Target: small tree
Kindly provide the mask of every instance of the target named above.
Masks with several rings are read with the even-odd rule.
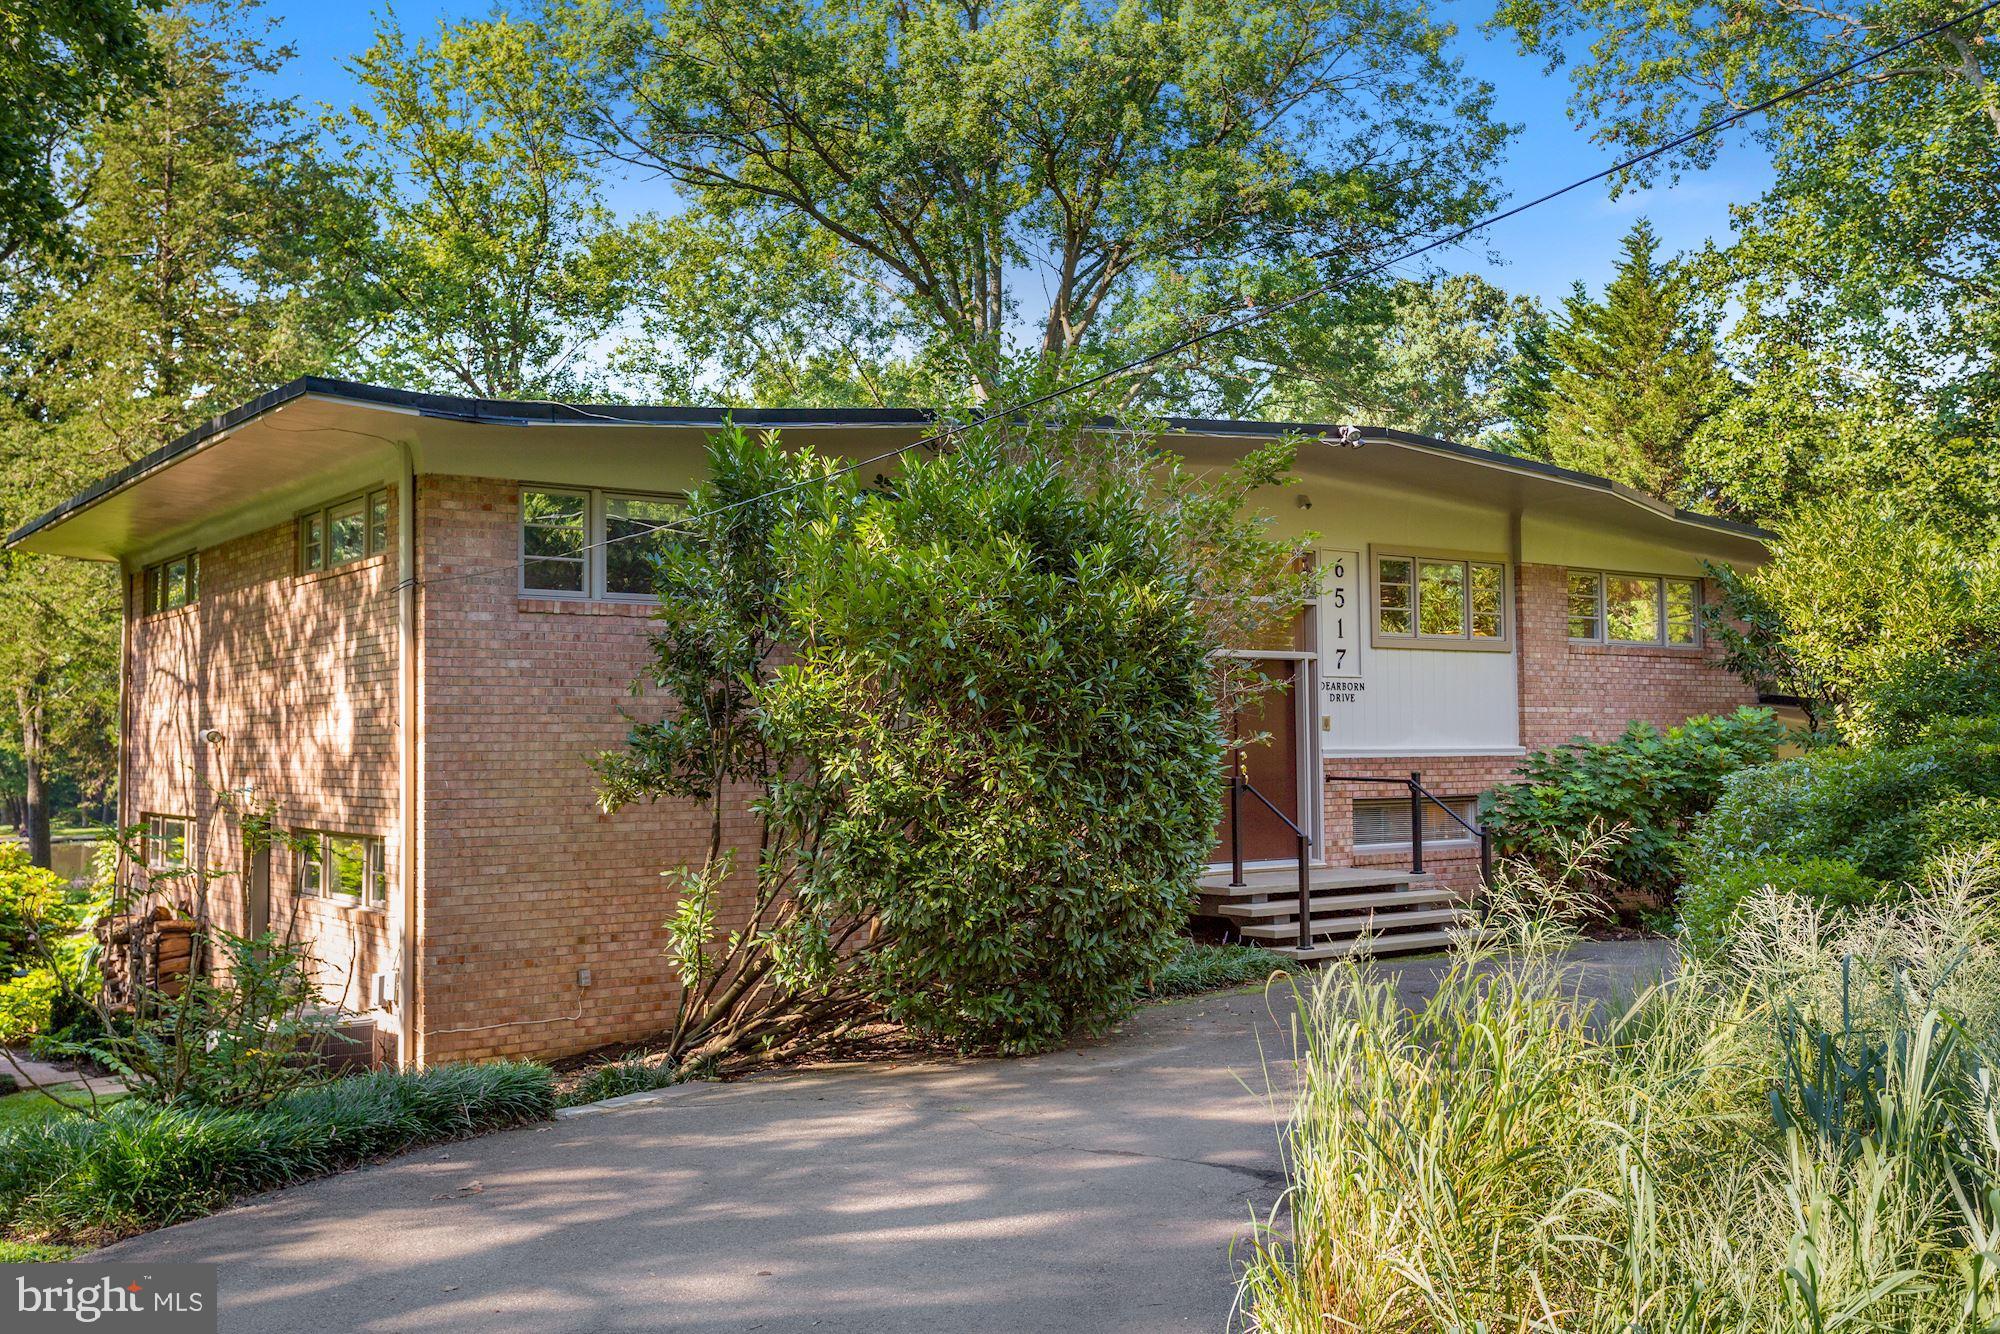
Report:
[[[650,681],[671,703],[666,719],[633,727],[627,747],[600,761],[606,806],[665,796],[706,802],[710,835],[702,863],[677,870],[669,949],[682,993],[666,1043],[680,1059],[794,1051],[834,1041],[857,1024],[887,1017],[959,1045],[1030,1051],[1127,1010],[1184,918],[1218,818],[1221,737],[1211,653],[1240,609],[1287,605],[1225,595],[1219,577],[1298,595],[1286,550],[1235,515],[1241,492],[1204,492],[1167,464],[1156,473],[1100,456],[1091,466],[987,439],[868,487],[817,456],[731,432],[711,445],[711,477],[658,554],[660,609]],[[1282,464],[1282,452],[1245,473],[1245,487]]]

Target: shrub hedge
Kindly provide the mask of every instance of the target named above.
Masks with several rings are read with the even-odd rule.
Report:
[[[1675,884],[1673,851],[1689,822],[1712,803],[1725,776],[1769,761],[1788,734],[1769,709],[1743,708],[1730,715],[1697,717],[1664,731],[1636,721],[1615,741],[1599,743],[1576,741],[1529,755],[1516,770],[1517,781],[1494,792],[1484,816],[1497,852],[1545,868],[1560,864],[1565,844],[1593,825],[1622,826],[1625,836],[1609,857],[1605,871],[1622,886],[1663,893]]]
[[[1156,999],[1186,996],[1220,989],[1263,984],[1275,973],[1298,974],[1304,966],[1283,955],[1251,945],[1205,943],[1186,939],[1154,974],[1147,993]]]
[[[382,1072],[338,1080],[296,1092],[258,1111],[163,1106],[130,1099],[109,1107],[96,1119],[80,1115],[47,1118],[0,1134],[0,1218],[17,1237],[38,1241],[101,1242],[210,1213],[237,1196],[291,1184],[424,1143],[454,1139],[547,1117],[555,1107],[552,1077],[548,1068],[527,1062],[447,1066],[411,1073]]]
[[[1683,946],[1694,955],[1711,961],[1725,955],[1738,909],[1747,900],[1769,887],[1785,893],[1813,898],[1833,907],[1849,909],[1871,902],[1881,893],[1881,887],[1846,861],[1823,858],[1789,859],[1767,856],[1729,865],[1681,888],[1677,906]]]
[[[2000,718],[1942,724],[1916,744],[1895,748],[1822,750],[1725,778],[1713,808],[1692,826],[1680,859],[1688,884],[1698,883],[1756,860],[1777,858],[1796,863],[1819,859],[1844,861],[1871,880],[1884,883],[1916,879],[1942,851],[2000,838]]]

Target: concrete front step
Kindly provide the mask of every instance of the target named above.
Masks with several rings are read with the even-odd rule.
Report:
[[[1364,952],[1372,956],[1421,952],[1433,952],[1449,948],[1457,933],[1445,929],[1386,936],[1359,936],[1316,944],[1304,950],[1293,946],[1271,946],[1273,952],[1286,955],[1303,962],[1317,962],[1351,957]]]
[[[1437,909],[1376,913],[1337,918],[1316,915],[1311,919],[1310,928],[1314,938],[1340,939],[1371,933],[1382,933],[1414,927],[1439,927],[1456,923],[1467,916],[1466,909],[1453,906]],[[1240,927],[1240,933],[1244,939],[1257,942],[1295,942],[1297,938],[1296,920],[1285,923],[1259,923]]]
[[[1456,902],[1456,896],[1451,890],[1436,886],[1411,886],[1378,892],[1357,892],[1337,891],[1312,895],[1308,900],[1313,917],[1331,913],[1362,912]],[[1203,913],[1236,921],[1255,921],[1276,918],[1296,918],[1298,907],[1296,891],[1289,895],[1280,894],[1256,901],[1233,900],[1207,894],[1201,896],[1200,908]]]
[[[1205,874],[1198,883],[1203,895],[1236,898],[1256,898],[1289,892],[1296,895],[1298,876],[1296,865],[1246,871],[1244,887],[1231,887],[1229,870],[1225,868]],[[1309,868],[1309,884],[1315,890],[1353,889],[1357,890],[1374,889],[1428,882],[1429,876],[1391,869],[1313,866]]]

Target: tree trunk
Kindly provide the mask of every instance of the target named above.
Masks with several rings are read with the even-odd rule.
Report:
[[[26,687],[17,687],[16,694],[21,726],[21,745],[25,775],[22,832],[32,865],[46,869],[52,868],[52,853],[47,792],[43,779],[44,744],[41,705]]]

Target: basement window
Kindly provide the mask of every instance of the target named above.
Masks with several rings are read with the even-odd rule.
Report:
[[[1407,847],[1411,842],[1411,802],[1407,796],[1394,798],[1364,798],[1353,801],[1353,846],[1358,849]],[[1474,836],[1435,804],[1425,801],[1423,834],[1426,847],[1474,843]],[[1440,799],[1469,824],[1476,824],[1478,800],[1474,797],[1448,797]]]
[[[387,551],[389,536],[389,502],[386,488],[348,496],[297,516],[297,565],[301,573],[317,572],[336,568]]]
[[[1567,582],[1568,635],[1572,642],[1677,647],[1695,647],[1699,645],[1700,581],[1669,577],[1570,570]]]
[[[154,614],[187,606],[197,601],[199,596],[199,555],[194,551],[146,567],[143,574],[142,593],[145,614]]]
[[[386,903],[388,878],[384,840],[379,837],[308,831],[298,855],[298,892],[356,906],[378,907]]]
[[[193,822],[188,817],[147,813],[142,818],[142,853],[145,865],[150,870],[174,870],[185,867]]]

